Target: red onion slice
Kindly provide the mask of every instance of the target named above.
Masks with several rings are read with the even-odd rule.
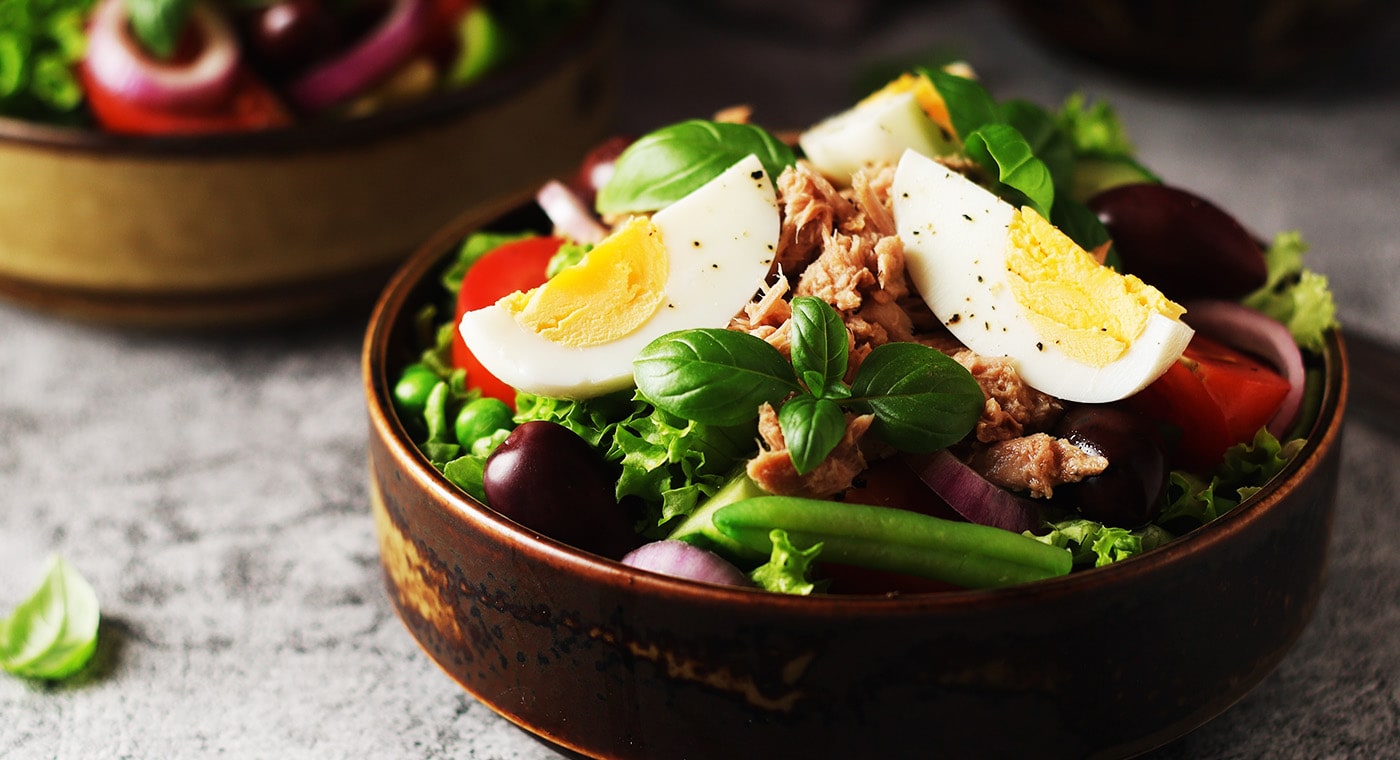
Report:
[[[1304,389],[1305,371],[1300,350],[1286,326],[1261,312],[1232,301],[1211,299],[1194,301],[1184,304],[1187,310],[1183,318],[1191,327],[1228,345],[1255,355],[1272,365],[1290,384],[1290,389],[1272,420],[1267,425],[1269,432],[1277,437],[1287,434],[1297,420]]]
[[[378,25],[356,44],[340,55],[315,67],[291,84],[287,89],[289,101],[303,110],[313,112],[320,111],[359,94],[389,75],[414,53],[427,30],[432,17],[432,10],[428,0],[396,0]]]
[[[93,12],[89,24],[85,66],[95,83],[124,100],[157,110],[174,111],[198,111],[217,106],[228,98],[235,83],[241,57],[236,35],[230,24],[205,1],[192,6],[189,19],[200,42],[200,49],[192,60],[182,63],[167,63],[152,58],[132,36],[123,0],[103,0]]]
[[[711,552],[681,540],[662,540],[645,544],[630,552],[621,559],[623,564],[666,575],[722,585],[741,586],[752,586],[749,578],[733,564]]]
[[[559,233],[577,242],[595,244],[607,237],[609,230],[604,227],[592,211],[576,193],[559,181],[551,180],[541,187],[536,196],[536,201],[550,219]]]
[[[1000,528],[1018,533],[1033,530],[1041,525],[1039,507],[1029,499],[1018,496],[988,481],[949,451],[945,449],[931,454],[904,454],[904,460],[913,472],[933,491],[970,522]]]

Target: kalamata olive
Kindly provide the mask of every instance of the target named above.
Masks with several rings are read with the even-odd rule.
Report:
[[[1267,276],[1265,258],[1257,240],[1231,215],[1205,199],[1178,188],[1152,183],[1119,185],[1092,196],[1087,203],[1108,230],[1126,272],[1134,274],[1177,302],[1201,298],[1238,299],[1263,285]]]
[[[280,79],[291,75],[330,54],[340,42],[341,32],[338,24],[321,0],[282,0],[249,12],[242,24],[249,50],[260,70],[273,79]]]
[[[1162,509],[1169,474],[1165,446],[1154,424],[1145,418],[1122,408],[1100,405],[1085,405],[1069,410],[1055,427],[1054,434],[1092,453],[1106,457],[1109,463],[1104,472],[1081,481],[1056,487],[1054,502],[1072,505],[1087,518],[1119,527],[1138,527],[1152,520]]]
[[[608,138],[596,145],[585,155],[569,185],[590,208],[595,200],[597,191],[611,176],[617,157],[635,140],[631,136],[617,135]]]
[[[618,559],[638,543],[623,510],[615,499],[615,483],[604,460],[589,444],[569,429],[549,421],[529,421],[518,426],[486,461],[483,474],[483,486],[489,505],[503,515],[540,534],[583,550]]]

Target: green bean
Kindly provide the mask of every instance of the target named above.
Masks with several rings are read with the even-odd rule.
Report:
[[[992,588],[1069,574],[1073,558],[1067,550],[1053,547],[1017,533],[978,524],[951,521],[901,509],[783,496],[760,496],[731,503],[714,512],[711,520],[719,532],[752,551],[765,554],[771,550],[770,531],[784,529],[796,547],[823,543],[822,559],[832,562],[935,579],[968,588]]]
[[[718,530],[712,520],[712,516],[721,508],[739,501],[768,493],[747,476],[743,467],[739,467],[724,485],[667,534],[666,538],[685,541],[719,554],[732,561],[762,561],[769,556],[771,550],[764,548],[761,552],[750,549]]]

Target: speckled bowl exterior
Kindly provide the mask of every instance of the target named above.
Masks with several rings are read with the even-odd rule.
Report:
[[[589,148],[613,130],[618,81],[613,63],[619,27],[613,2],[599,2],[593,12],[549,46],[471,86],[363,118],[249,133],[145,138],[0,120],[0,295],[46,310],[98,321],[179,326],[262,321],[319,312],[353,301],[367,309],[390,275],[425,238],[455,219],[486,220],[522,201],[544,180],[574,166]]]
[[[366,334],[363,369],[370,424],[369,459],[372,507],[389,594],[403,622],[428,655],[478,700],[545,741],[585,756],[610,758],[939,757],[1124,757],[1162,745],[1222,713],[1263,679],[1289,651],[1311,616],[1322,588],[1338,478],[1341,427],[1347,389],[1345,351],[1340,335],[1329,336],[1321,413],[1309,442],[1283,475],[1242,507],[1162,548],[1109,567],[1008,589],[883,597],[794,597],[686,582],[628,568],[541,537],[472,500],[439,475],[416,450],[392,411],[391,381],[413,356],[411,318],[434,293],[433,275],[464,230],[456,227],[432,241],[400,271],[382,296]]]

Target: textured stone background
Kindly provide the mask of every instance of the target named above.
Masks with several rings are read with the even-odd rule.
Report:
[[[390,610],[379,576],[365,485],[365,422],[358,375],[363,312],[283,329],[224,335],[155,334],[77,324],[0,305],[0,609],[7,610],[32,586],[47,554],[61,551],[92,581],[104,606],[101,648],[88,674],[56,687],[0,676],[0,758],[272,757],[287,758],[552,758],[558,756],[464,695],[423,656]],[[1366,52],[1304,87],[1266,97],[1228,97],[1149,87],[1055,58],[1024,40],[992,4],[953,2],[904,6],[874,20],[858,38],[813,44],[760,23],[712,25],[676,7],[632,2],[622,57],[628,100],[619,127],[634,132],[738,102],[752,103],[761,121],[803,125],[850,103],[855,72],[867,63],[948,43],[964,51],[996,93],[1055,103],[1076,87],[1115,103],[1149,164],[1169,179],[1222,202],[1258,231],[1299,227],[1315,247],[1310,263],[1332,277],[1348,326],[1400,344],[1400,241],[1391,231],[1400,180],[1400,58]],[[1225,715],[1157,754],[1155,758],[1360,758],[1400,756],[1400,481],[1395,402],[1361,394],[1352,408],[1329,580],[1315,618],[1292,653],[1261,686]]]

